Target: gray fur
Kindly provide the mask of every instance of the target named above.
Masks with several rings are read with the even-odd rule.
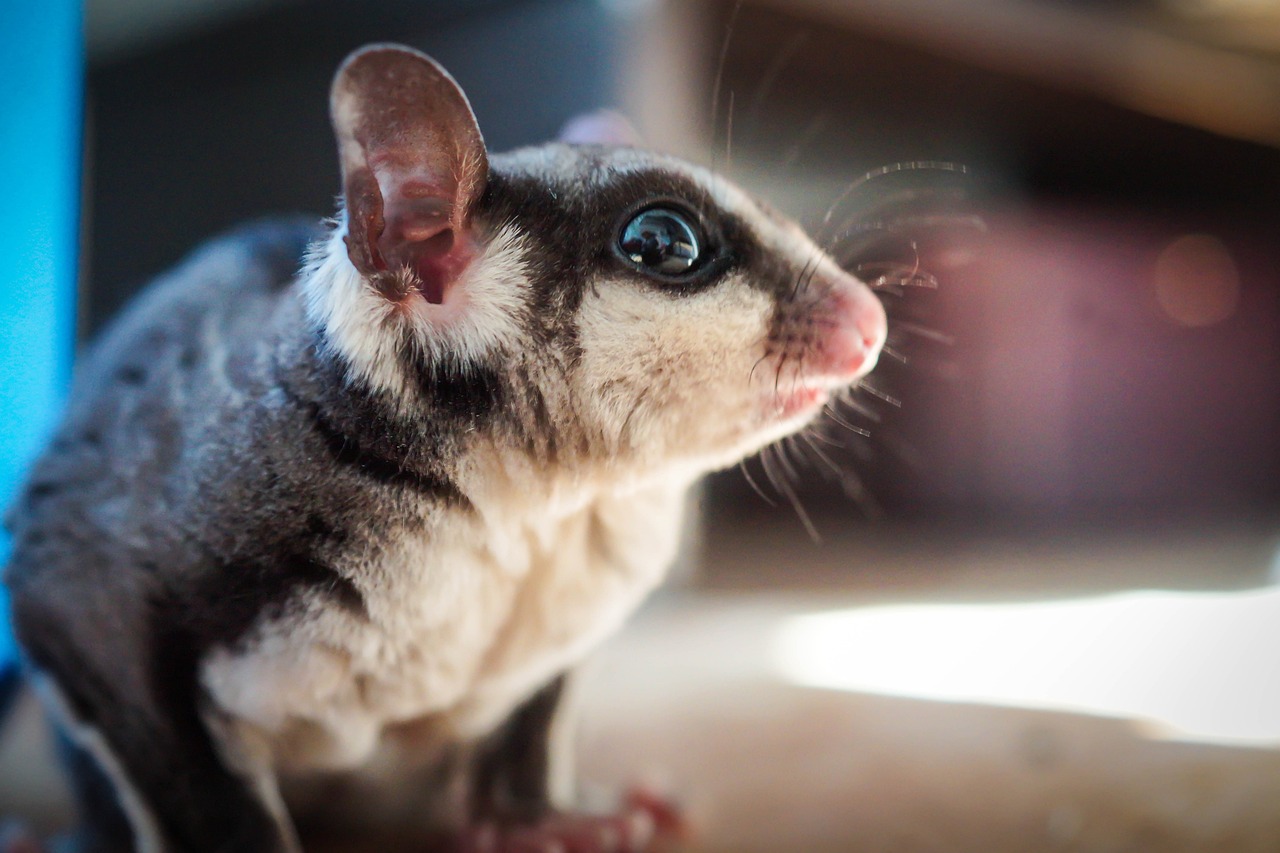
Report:
[[[331,786],[372,795],[353,820],[421,824],[427,811],[448,826],[485,816],[527,821],[546,808],[546,738],[562,675],[628,614],[659,579],[675,548],[684,491],[694,479],[804,425],[830,391],[869,369],[883,340],[883,313],[864,286],[839,272],[798,230],[715,177],[674,160],[623,148],[553,145],[490,158],[483,190],[450,216],[477,254],[442,304],[423,303],[410,265],[374,280],[351,267],[378,262],[377,248],[353,246],[344,216],[329,230],[269,223],[214,241],[148,290],[85,357],[61,428],[9,518],[16,546],[7,573],[20,640],[82,750],[115,784],[118,801],[86,836],[102,850],[119,849],[120,807],[142,849],[245,851],[297,849],[284,801],[298,818]],[[642,204],[675,199],[701,219],[714,255],[688,280],[660,283],[624,262],[613,247],[622,222]],[[379,200],[365,173],[363,207],[376,217]],[[385,793],[408,779],[418,786],[408,798]],[[395,248],[416,262],[417,244]]]

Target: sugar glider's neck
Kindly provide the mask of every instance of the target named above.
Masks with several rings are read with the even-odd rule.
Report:
[[[568,517],[601,502],[613,502],[653,494],[681,495],[706,472],[694,465],[670,466],[661,470],[639,470],[634,467],[606,462],[593,464],[579,459],[565,463],[548,465],[511,448],[482,440],[470,444],[458,471],[458,485],[481,515],[496,518],[526,519],[534,521]]]

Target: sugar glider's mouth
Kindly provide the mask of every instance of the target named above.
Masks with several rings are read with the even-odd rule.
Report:
[[[803,383],[786,389],[780,389],[772,400],[777,419],[786,420],[814,413],[827,403],[830,397],[830,390],[828,386]]]
[[[775,384],[766,395],[767,415],[783,422],[815,413],[829,400],[832,393],[849,386],[868,374],[876,365],[887,335],[887,318],[880,300],[860,281],[840,270],[813,281],[812,288],[822,295],[810,302],[799,301],[790,305],[791,314],[783,313],[780,331],[774,333],[783,344],[768,353],[778,373]]]
[[[882,313],[878,322],[873,322],[869,333],[859,326],[837,327],[810,349],[801,365],[792,373],[782,366],[783,373],[767,396],[770,414],[783,421],[815,413],[828,402],[832,394],[855,383],[871,372],[877,362],[884,343],[883,318]]]
[[[826,404],[834,394],[853,384],[869,372],[870,366],[843,374],[828,374],[817,376],[801,376],[788,381],[784,380],[768,397],[773,416],[780,420],[788,420],[792,418],[814,414]]]

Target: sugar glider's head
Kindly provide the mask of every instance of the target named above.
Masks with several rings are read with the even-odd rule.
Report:
[[[587,476],[641,477],[673,471],[700,472],[729,464],[808,423],[833,394],[873,368],[886,334],[885,312],[867,286],[843,271],[791,222],[755,201],[724,178],[681,161],[626,147],[555,144],[489,157],[465,97],[450,76],[431,60],[407,48],[377,45],[350,56],[335,78],[331,105],[343,169],[346,217],[314,265],[307,285],[310,314],[353,378],[396,403],[408,415],[454,424],[468,447],[493,448]]]

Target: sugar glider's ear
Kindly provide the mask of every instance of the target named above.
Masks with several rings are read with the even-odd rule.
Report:
[[[461,88],[441,66],[422,53],[401,45],[372,45],[350,55],[337,72],[331,90],[331,116],[337,138],[348,221],[347,248],[351,263],[390,299],[403,300],[417,290],[430,302],[439,304],[477,251],[471,218],[488,176],[487,154],[475,117]]]

